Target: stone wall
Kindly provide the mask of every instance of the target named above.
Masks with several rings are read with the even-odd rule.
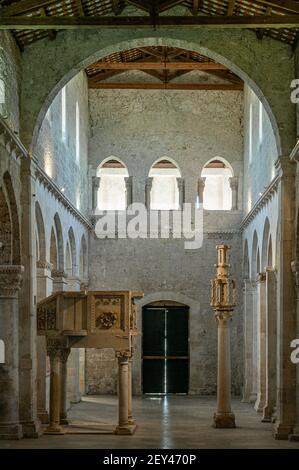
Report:
[[[32,150],[37,157],[40,165],[78,209],[85,213],[87,202],[87,152],[89,127],[88,114],[88,95],[87,80],[84,72],[81,72],[68,83],[65,88],[66,110],[66,120],[65,139],[62,134],[62,92],[59,92],[49,108],[41,127],[36,147]],[[78,103],[80,119],[79,131],[79,158],[76,158],[76,103]]]
[[[4,92],[5,100],[4,104],[0,104],[0,115],[5,121],[11,129],[13,131],[17,134],[19,133],[19,100],[20,90],[21,68],[20,52],[11,34],[6,31],[0,31],[0,78],[4,83]]]
[[[145,291],[145,302],[163,300],[184,303],[190,307],[190,370],[189,393],[214,394],[216,389],[216,370],[217,330],[210,304],[210,280],[214,275],[214,265],[216,261],[215,245],[222,242],[231,244],[232,276],[237,280],[238,304],[234,317],[232,329],[233,393],[241,393],[242,375],[242,298],[239,280],[241,275],[241,238],[238,232],[242,214],[242,197],[243,139],[242,135],[243,97],[241,92],[118,91],[100,91],[90,90],[91,137],[89,147],[89,160],[93,173],[104,159],[112,155],[121,159],[127,166],[130,175],[133,179],[133,201],[144,202],[145,194],[145,182],[152,164],[161,157],[169,157],[177,163],[185,182],[185,201],[194,203],[197,192],[197,182],[204,164],[213,157],[223,157],[229,162],[239,180],[239,211],[204,211],[204,242],[202,248],[195,250],[186,250],[182,239],[158,239],[132,240],[128,239],[100,240],[94,236],[90,237],[90,256],[89,261],[90,289],[128,289]],[[87,392],[92,393],[115,393],[117,385],[115,363],[113,353],[109,351],[88,351],[86,373]],[[134,393],[142,393],[141,347],[141,340],[139,336],[133,366],[133,377]],[[141,312],[143,303],[138,303],[138,323],[141,330]]]

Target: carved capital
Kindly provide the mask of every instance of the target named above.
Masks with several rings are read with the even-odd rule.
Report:
[[[232,318],[232,311],[216,311],[215,313],[215,317],[217,325],[220,326],[228,326]]]
[[[266,281],[266,272],[260,272],[262,273],[258,273],[257,276],[257,281],[261,283]]]
[[[61,349],[60,352],[60,359],[62,363],[66,363],[70,354],[71,350],[72,349],[68,348],[66,349]]]
[[[146,183],[145,185],[147,190],[150,191],[152,187],[153,179],[153,177],[149,177],[146,179]]]
[[[230,177],[229,180],[230,188],[233,190],[237,190],[238,186],[238,177]]]
[[[120,363],[124,363],[128,362],[128,361],[131,357],[131,350],[123,350],[119,351],[115,351],[116,358],[117,358]]]
[[[61,270],[59,270],[53,269],[51,272],[52,277],[55,278],[67,278],[68,276],[69,275],[65,272]]]
[[[52,264],[45,260],[38,260],[36,263],[37,268],[44,269],[51,271],[53,270],[53,264]]]
[[[0,265],[0,297],[15,297],[20,289],[22,281],[22,277],[24,270],[23,266],[11,265]]]

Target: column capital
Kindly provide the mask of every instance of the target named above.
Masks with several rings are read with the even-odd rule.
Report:
[[[70,348],[63,348],[65,349],[60,349],[60,359],[62,363],[66,363],[70,354],[71,350]]]
[[[20,289],[21,288],[23,272],[25,267],[17,265],[0,265],[0,297],[15,297]]]
[[[37,260],[36,265],[36,267],[40,269],[44,269],[50,271],[50,273],[53,269],[53,264],[45,260]]]
[[[207,177],[199,177],[198,180],[198,191],[200,191],[200,189],[203,190],[205,186],[206,178]]]
[[[257,282],[260,283],[265,282],[266,280],[266,272],[260,272],[262,273],[258,273],[257,276]]]
[[[128,361],[131,356],[131,351],[129,350],[122,350],[120,351],[115,351],[116,358],[120,361],[118,362],[124,363],[128,362]]]
[[[53,278],[67,278],[68,276],[68,275],[65,271],[54,269],[53,269],[51,273]]]

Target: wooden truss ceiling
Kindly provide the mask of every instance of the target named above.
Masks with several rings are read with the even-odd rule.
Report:
[[[268,35],[292,45],[296,44],[299,28],[299,0],[16,0],[0,0],[0,27],[7,29],[12,29],[18,43],[21,48],[32,42],[45,37],[55,38],[56,30],[68,28],[108,26],[131,25],[144,25],[169,24],[178,26],[182,24],[211,24],[217,27],[238,27],[256,29],[259,38]],[[163,16],[164,12],[178,5],[186,7],[186,13],[179,17]],[[142,17],[125,17],[121,14],[127,5],[134,6],[140,10]]]
[[[112,54],[92,64],[86,68],[89,86],[90,88],[105,89],[125,88],[126,89],[169,89],[192,90],[243,90],[243,81],[224,66],[203,55],[183,49],[159,46],[161,47],[148,47],[138,48]],[[151,82],[142,80],[134,81],[119,81],[119,75],[132,70],[137,70],[141,71],[157,80]],[[175,79],[196,70],[217,78],[216,83],[210,83],[200,77],[189,81],[177,82]]]

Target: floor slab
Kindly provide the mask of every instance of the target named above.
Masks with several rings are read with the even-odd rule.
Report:
[[[215,397],[172,396],[167,397],[134,397],[133,403],[135,420],[138,426],[134,436],[126,436],[107,434],[68,434],[61,436],[43,436],[38,439],[25,439],[18,441],[0,441],[0,448],[53,449],[87,449],[164,448],[192,448],[227,449],[250,448],[299,449],[299,442],[277,441],[271,435],[272,425],[268,423],[261,423],[261,415],[255,412],[250,404],[242,403],[237,399],[233,400],[233,410],[236,416],[237,429],[216,429],[212,427],[212,419],[216,402]],[[113,396],[87,396],[79,404],[73,405],[69,413],[69,419],[75,423],[82,422],[93,424],[97,423],[101,427],[109,429],[111,424],[117,424],[117,398]]]

